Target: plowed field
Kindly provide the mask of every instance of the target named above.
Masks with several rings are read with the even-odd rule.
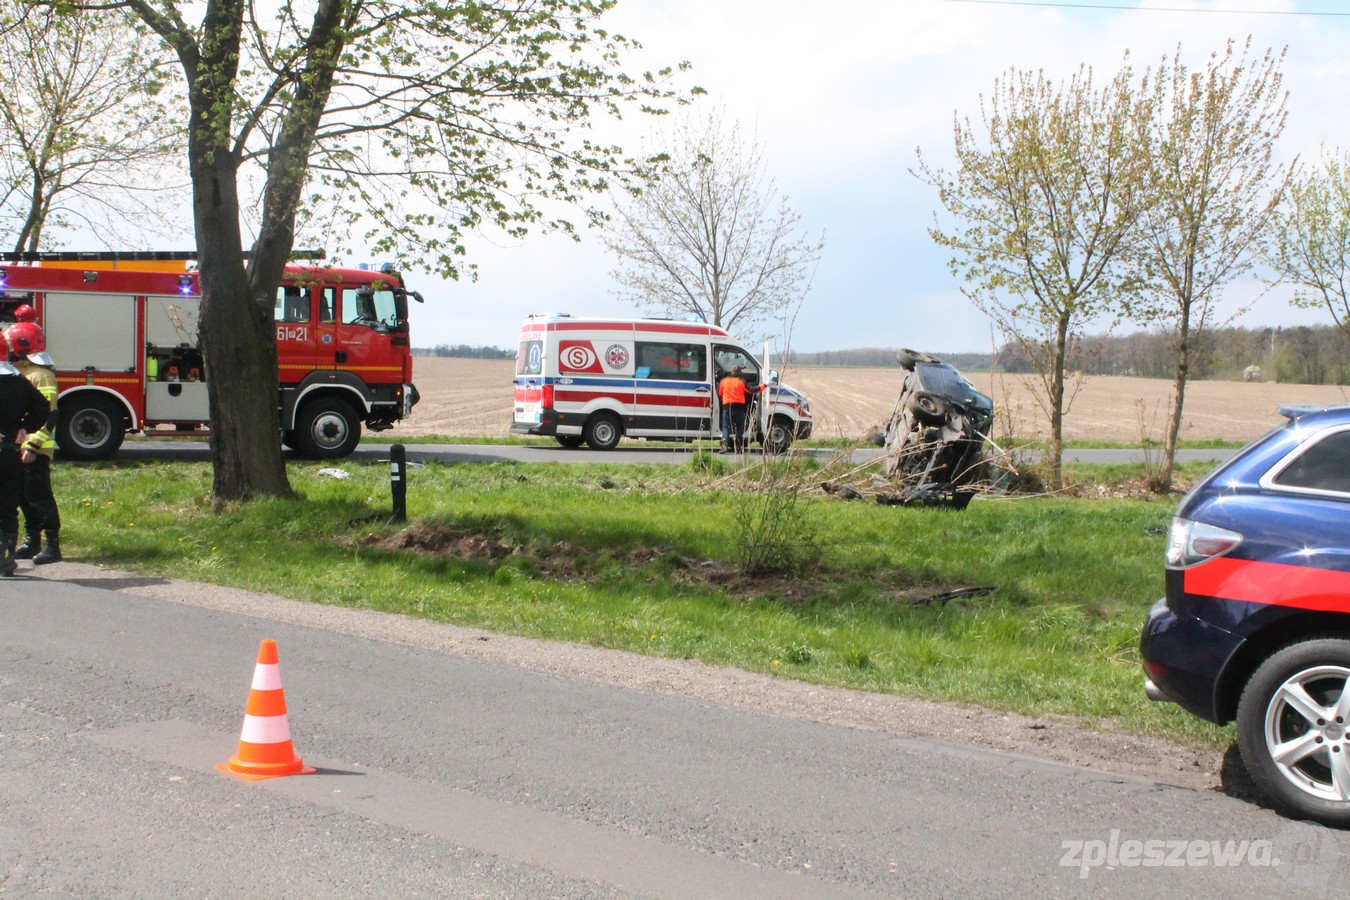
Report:
[[[411,418],[396,430],[402,436],[429,435],[507,437],[511,418],[513,361],[421,357],[415,359],[414,378],[422,397]],[[1284,404],[1350,402],[1350,389],[1341,387],[1197,380],[1189,385],[1184,406],[1183,438],[1247,441],[1281,422],[1277,407]],[[861,440],[869,427],[888,418],[901,388],[902,369],[808,367],[785,370],[784,381],[807,394],[816,421],[815,437]],[[1163,438],[1172,386],[1165,380],[1118,377],[1089,377],[1081,380],[1065,421],[1065,439],[1137,442],[1143,437]],[[1032,376],[976,374],[968,376],[975,386],[992,397],[998,410],[996,436],[1039,436],[1048,432],[1047,417],[1041,412]]]

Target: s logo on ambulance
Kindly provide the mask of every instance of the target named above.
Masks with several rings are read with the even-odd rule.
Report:
[[[577,342],[560,347],[560,368],[573,371],[601,371],[595,352],[588,343],[581,343]]]

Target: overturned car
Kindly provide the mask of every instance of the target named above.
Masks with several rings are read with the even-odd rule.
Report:
[[[932,355],[902,348],[897,361],[906,372],[899,397],[884,430],[886,476],[898,485],[901,493],[883,502],[961,508],[967,505],[984,473],[984,444],[994,421],[993,400],[979,391],[955,368]]]

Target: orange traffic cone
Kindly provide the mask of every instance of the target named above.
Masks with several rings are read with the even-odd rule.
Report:
[[[314,768],[306,767],[294,751],[287,721],[285,700],[280,677],[276,644],[274,640],[262,640],[260,647],[246,710],[237,754],[226,763],[217,764],[216,768],[241,778],[254,780],[315,772]]]

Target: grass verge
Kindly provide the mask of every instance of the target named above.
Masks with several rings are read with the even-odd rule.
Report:
[[[795,474],[804,488],[798,508],[814,546],[811,567],[790,577],[743,577],[734,566],[744,529],[745,482],[726,458],[708,457],[691,466],[511,464],[428,465],[411,469],[408,490],[409,525],[391,525],[387,464],[291,462],[288,474],[299,497],[215,508],[209,496],[211,473],[207,463],[62,465],[54,478],[62,506],[68,557],[170,577],[236,586],[315,602],[401,613],[498,631],[707,662],[827,684],[974,704],[1028,714],[1066,716],[1088,724],[1220,746],[1231,742],[1231,730],[1211,727],[1171,707],[1144,700],[1136,645],[1144,614],[1162,590],[1162,554],[1174,497],[978,499],[962,512],[841,501],[815,490],[810,469]]]

